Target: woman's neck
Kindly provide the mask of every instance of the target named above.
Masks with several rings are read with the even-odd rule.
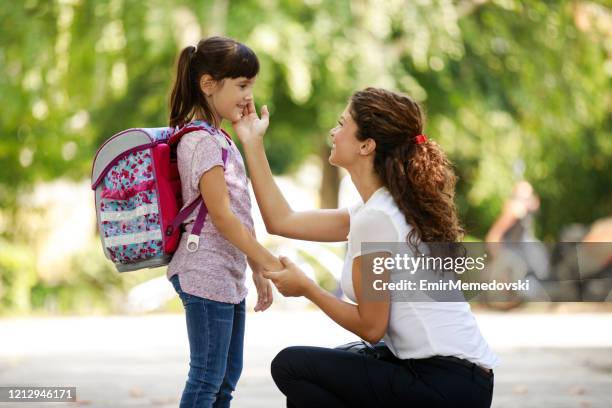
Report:
[[[357,168],[347,169],[356,188],[364,203],[379,189],[384,186],[383,182],[378,175],[374,172],[372,167],[368,166],[367,168]]]

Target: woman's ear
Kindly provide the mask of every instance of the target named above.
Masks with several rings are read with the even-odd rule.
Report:
[[[376,147],[376,143],[374,139],[370,138],[369,138],[362,142],[361,141],[360,149],[360,153],[363,155],[368,155],[374,152]]]
[[[204,74],[200,79],[200,87],[201,91],[207,96],[210,97],[214,91],[217,83],[210,74]]]

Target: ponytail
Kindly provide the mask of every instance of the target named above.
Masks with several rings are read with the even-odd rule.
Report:
[[[452,164],[436,142],[415,137],[422,134],[423,126],[423,117],[420,106],[409,97],[382,89],[367,88],[354,94],[351,98],[350,112],[358,127],[357,136],[358,140],[374,139],[376,146],[374,161],[374,169],[389,191],[408,224],[413,227],[406,238],[415,250],[419,241],[429,243],[457,243],[463,238],[464,231],[460,224],[454,201],[455,187],[457,179]]]
[[[429,140],[422,144],[413,144],[407,153],[392,159],[397,165],[405,168],[406,174],[405,178],[398,172],[388,172],[389,184],[394,186],[390,190],[395,199],[401,202],[411,202],[416,204],[410,207],[405,205],[404,214],[414,219],[412,225],[416,227],[409,233],[408,241],[415,245],[420,238],[423,242],[438,243],[452,243],[460,241],[463,237],[464,231],[460,225],[454,200],[457,179],[451,163],[439,145],[434,141]]]
[[[178,58],[176,70],[177,74],[170,98],[170,118],[169,125],[172,127],[181,126],[188,121],[198,97],[195,93],[196,89],[191,78],[191,62],[193,54],[197,51],[195,46],[188,46],[182,50]]]

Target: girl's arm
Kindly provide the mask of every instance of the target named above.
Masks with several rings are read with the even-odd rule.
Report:
[[[267,270],[278,270],[282,269],[282,265],[279,260],[260,244],[258,242],[250,230],[245,226],[242,223],[231,210],[229,196],[225,180],[223,167],[219,166],[214,166],[200,177],[199,188],[208,211],[211,220],[219,232],[230,242],[243,252],[247,257]]]
[[[321,288],[301,271],[298,266],[285,257],[280,257],[285,269],[278,272],[264,272],[264,276],[272,280],[282,294],[286,296],[304,296],[314,303],[336,323],[370,343],[376,343],[382,338],[387,330],[390,310],[390,297],[388,291],[376,292],[373,288],[373,281],[379,279],[383,282],[389,282],[389,272],[385,270],[382,274],[376,275],[372,273],[373,258],[378,257],[386,257],[388,253],[377,253],[356,257],[353,262],[352,271],[352,278],[357,304],[348,303],[339,299]],[[368,274],[362,275],[362,265],[370,265],[367,269],[363,269]]]
[[[262,106],[262,115],[261,120],[257,115],[253,100],[246,107],[242,120],[233,123],[234,130],[241,141],[246,155],[246,159],[257,202],[259,206],[268,232],[290,238],[314,241],[346,241],[349,229],[349,215],[347,210],[341,209],[318,210],[298,212],[292,210],[273,178],[265,152],[263,144],[263,136],[269,124],[269,114],[266,106]]]
[[[273,301],[273,294],[271,282],[262,275],[265,269],[250,258],[247,257],[247,261],[252,271],[252,277],[257,293],[257,302],[254,308],[254,312],[264,311],[270,307]],[[255,231],[252,231],[253,237],[256,239]]]

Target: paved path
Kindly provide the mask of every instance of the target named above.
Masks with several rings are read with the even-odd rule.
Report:
[[[151,315],[147,316],[32,319],[0,319],[0,385],[76,386],[79,404],[18,404],[24,407],[76,406],[125,408],[130,407],[177,407],[187,368],[187,351],[186,332],[182,315]],[[494,407],[575,407],[579,408],[612,407],[612,314],[570,314],[566,315],[477,313],[480,327],[494,349],[502,357],[502,366],[497,369]],[[277,351],[288,345],[301,344],[331,346],[353,340],[355,336],[335,326],[320,312],[287,311],[273,311],[248,315],[245,351],[245,368],[232,407],[239,408],[271,408],[284,406],[284,400],[274,385],[269,374],[269,363]],[[0,402],[0,407],[11,405]]]

